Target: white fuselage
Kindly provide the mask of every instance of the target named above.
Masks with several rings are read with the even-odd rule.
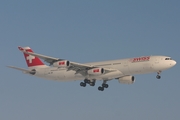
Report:
[[[117,78],[128,75],[143,74],[149,73],[162,71],[172,67],[177,63],[169,57],[165,56],[144,56],[146,57],[141,57],[125,59],[115,60],[99,62],[87,63],[86,64],[102,68],[116,69],[120,71],[99,75],[90,75],[84,76],[80,74],[75,74],[75,71],[70,70],[68,72],[66,68],[50,67],[38,68],[37,67],[35,76],[41,77],[46,79],[55,80],[67,81],[76,80],[82,80],[86,78],[89,79],[101,80],[108,79],[108,80],[112,79]]]

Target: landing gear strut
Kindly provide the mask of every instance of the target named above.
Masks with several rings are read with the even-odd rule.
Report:
[[[95,82],[90,82],[89,85],[91,86],[95,86]]]
[[[104,80],[101,87],[100,85],[98,88],[99,91],[104,91],[104,88],[108,88],[109,86],[109,85],[105,83],[108,82]]]
[[[157,74],[156,78],[159,79],[162,77],[160,75],[161,71],[158,71]]]

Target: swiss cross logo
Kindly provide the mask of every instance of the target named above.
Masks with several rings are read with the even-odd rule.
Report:
[[[63,61],[59,62],[59,65],[65,65],[65,63],[66,62]]]
[[[32,60],[35,59],[35,56],[30,55],[25,58],[30,62],[28,63],[32,63]]]
[[[99,72],[99,69],[94,69],[93,71],[94,73]]]

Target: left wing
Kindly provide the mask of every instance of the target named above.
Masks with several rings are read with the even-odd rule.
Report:
[[[67,70],[69,71],[70,70],[76,71],[76,74],[80,73],[81,74],[84,76],[88,74],[88,71],[95,68],[100,68],[95,66],[84,64],[74,62],[70,62],[64,59],[61,59],[47,56],[31,52],[26,51],[24,48],[20,47],[18,47],[21,52],[22,50],[22,52],[30,55],[35,56],[42,59],[46,62],[50,64],[51,65],[57,64],[56,65],[57,67],[62,65],[63,67],[63,65],[66,66],[66,65],[68,66]],[[107,73],[117,71],[116,69],[103,68],[103,71],[101,72]],[[101,69],[97,70],[99,69],[95,69],[95,72],[100,70]]]

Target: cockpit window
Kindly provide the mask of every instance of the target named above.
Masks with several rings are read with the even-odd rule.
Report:
[[[172,60],[172,58],[165,58],[165,60]]]

